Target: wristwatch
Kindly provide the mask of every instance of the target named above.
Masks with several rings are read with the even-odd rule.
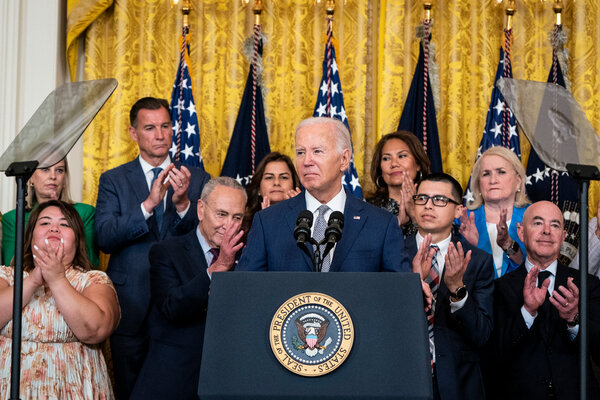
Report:
[[[580,323],[579,313],[577,313],[574,317],[572,321],[567,321],[567,325],[570,327],[574,327]]]
[[[504,251],[508,257],[509,257],[519,252],[520,248],[517,242],[513,240],[510,246],[506,249]]]
[[[449,292],[451,293],[451,297],[456,300],[459,301],[465,298],[467,294],[467,286],[465,285],[462,286],[457,288],[455,292]]]

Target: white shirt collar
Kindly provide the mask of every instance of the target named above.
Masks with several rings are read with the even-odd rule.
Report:
[[[346,199],[346,194],[344,188],[342,187],[339,193],[335,196],[326,204],[331,210],[326,214],[327,218],[329,214],[334,211],[344,212],[345,205]],[[317,213],[317,209],[322,205],[316,198],[309,193],[309,191],[305,191],[306,209],[315,214]]]
[[[441,256],[442,258],[447,254],[452,235],[450,234],[447,238],[437,243],[431,243],[431,245],[437,245],[439,249],[437,256]],[[417,249],[420,246],[424,239],[424,238],[418,231],[416,234]]]
[[[548,291],[551,296],[554,290],[555,282],[555,281],[557,270],[557,264],[558,264],[557,260],[554,260],[548,267],[544,269],[540,269],[540,272],[545,271],[551,272],[550,273],[550,284],[548,288]],[[527,270],[528,273],[534,266],[535,265],[530,262],[529,258],[526,258],[525,262],[525,266]],[[538,283],[536,280],[536,285],[538,285]]]
[[[146,176],[155,167],[150,164],[140,156],[138,158],[143,171]],[[158,167],[162,168],[164,170],[171,162],[169,154],[165,159]]]
[[[546,271],[551,272],[552,276],[556,276],[557,270],[557,260],[554,260],[548,267],[544,269],[540,269],[540,273],[542,271]],[[529,258],[526,258],[525,265],[528,273],[534,266],[531,262]]]

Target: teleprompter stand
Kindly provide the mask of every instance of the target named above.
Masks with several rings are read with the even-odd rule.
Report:
[[[580,244],[579,248],[580,288],[580,299],[579,303],[580,323],[579,331],[580,345],[580,398],[585,400],[587,396],[588,364],[587,360],[588,338],[588,289],[587,285],[588,263],[588,192],[590,180],[600,180],[600,139],[569,90],[554,83],[539,82],[502,78],[496,83],[532,146],[546,165],[558,171],[567,171],[580,185]]]
[[[23,250],[26,186],[28,180],[38,167],[43,168],[51,166],[65,158],[67,154],[93,119],[117,86],[117,81],[112,78],[92,81],[68,83],[56,89],[47,97],[0,158],[0,171],[5,171],[6,176],[15,176],[17,185],[17,198],[15,240],[13,303],[13,321],[10,400],[19,400],[20,380],[23,283]]]

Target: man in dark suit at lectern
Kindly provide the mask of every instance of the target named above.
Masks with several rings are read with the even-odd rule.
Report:
[[[495,369],[491,374],[492,380],[496,385],[490,392],[499,399],[575,399],[580,397],[579,378],[579,271],[566,267],[557,261],[565,236],[563,216],[557,205],[547,201],[540,201],[530,206],[525,212],[522,225],[516,230],[527,251],[527,259],[518,269],[496,280],[495,305],[495,328],[493,340],[495,360],[492,364]],[[588,274],[588,354],[597,360],[600,353],[600,280]],[[590,373],[587,378],[589,399],[598,399],[600,395],[595,377]]]
[[[351,141],[349,132],[341,121],[330,118],[309,118],[298,125],[295,136],[296,154],[296,165],[304,191],[297,196],[261,211],[255,215],[246,246],[236,270],[277,271],[316,271],[310,256],[314,253],[313,245],[308,244],[304,252],[296,243],[294,232],[298,215],[305,209],[313,214],[312,236],[321,239],[329,218],[335,210],[344,214],[344,221],[341,239],[323,261],[321,272],[335,272],[410,271],[410,264],[403,250],[403,238],[395,216],[352,196],[343,189],[342,176],[349,164],[351,155]]]
[[[234,179],[227,177],[219,177],[211,180],[204,186],[201,199],[197,202],[198,227],[184,236],[166,240],[153,246],[150,252],[152,306],[149,318],[150,332],[150,347],[132,394],[131,400],[161,400],[165,399],[196,400],[202,352],[207,303],[209,298],[210,278],[213,272],[229,270],[233,266],[236,255],[243,245],[241,241],[243,233],[240,229],[247,197],[244,188]]]
[[[463,207],[460,203],[462,196],[462,188],[454,178],[447,174],[436,173],[425,177],[417,188],[417,194],[413,197],[418,233],[406,238],[406,252],[413,257],[413,268],[431,288],[434,298],[432,310],[427,312],[428,327],[433,377],[434,399],[470,399],[477,400],[485,398],[485,393],[480,364],[480,352],[491,336],[493,316],[493,264],[491,255],[471,245],[467,241],[452,234],[453,221],[460,216]]]

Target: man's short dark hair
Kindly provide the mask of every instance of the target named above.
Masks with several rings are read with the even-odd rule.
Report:
[[[462,203],[462,199],[463,193],[462,187],[456,179],[450,175],[445,173],[432,173],[425,176],[419,183],[417,187],[417,191],[422,182],[426,181],[437,182],[443,182],[451,184],[452,188],[452,195],[455,201]]]
[[[165,108],[170,115],[170,108],[169,104],[166,99],[162,99],[151,97],[145,97],[138,100],[132,107],[130,111],[130,125],[136,128],[137,120],[137,116],[139,111],[143,109],[153,110],[157,110],[161,108]]]

